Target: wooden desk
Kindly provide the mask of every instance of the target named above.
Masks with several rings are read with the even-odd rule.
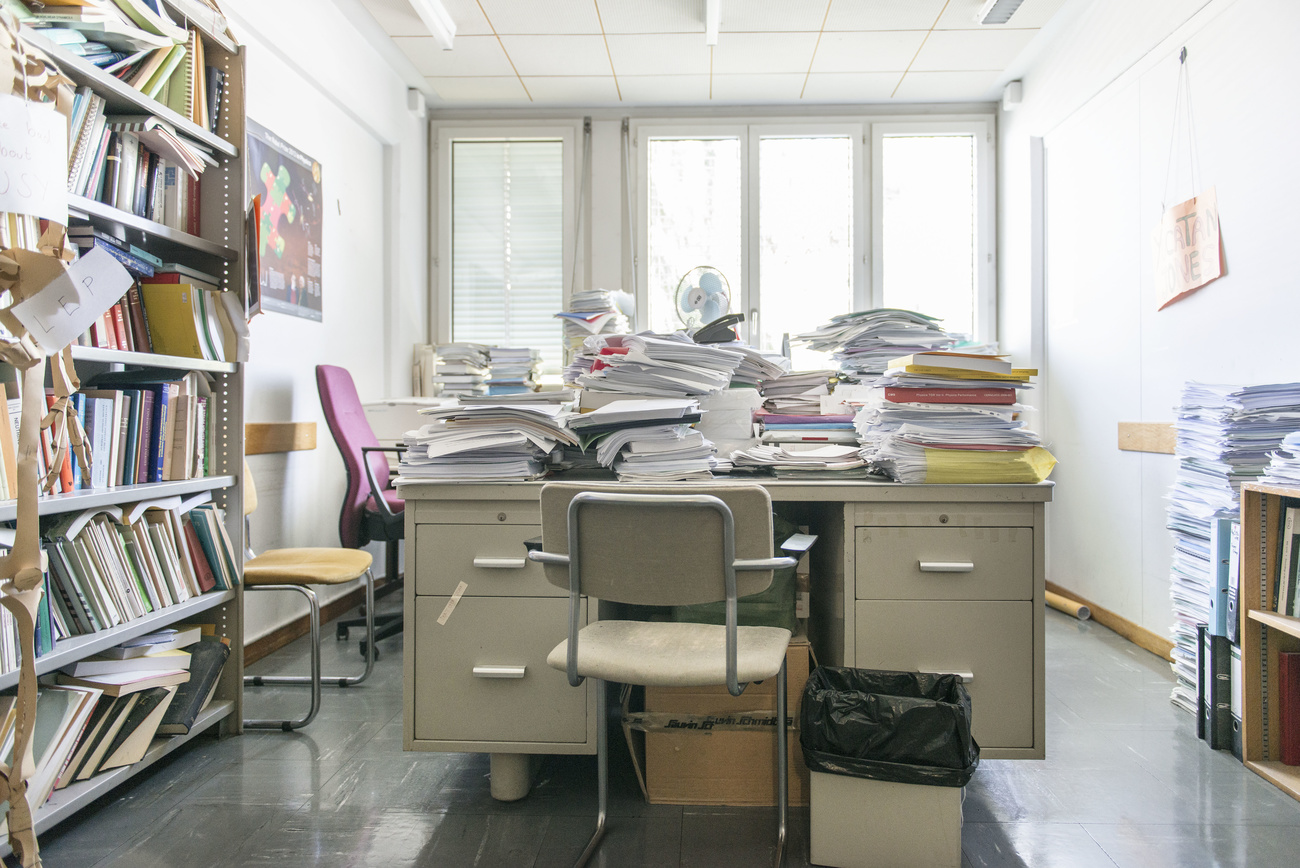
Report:
[[[812,554],[810,638],[820,663],[884,669],[959,672],[972,676],[973,730],[985,758],[1045,758],[1044,659],[1045,507],[1054,485],[926,485],[762,480],[778,512],[820,536]],[[404,677],[404,749],[485,752],[501,754],[595,754],[595,697],[586,685],[570,688],[563,673],[547,667],[545,656],[567,634],[567,592],[546,583],[540,565],[526,560],[522,541],[540,535],[539,482],[468,484],[412,482],[398,486],[406,505],[406,554]],[[444,624],[438,623],[461,581],[467,585]]]

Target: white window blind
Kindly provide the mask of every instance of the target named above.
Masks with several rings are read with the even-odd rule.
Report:
[[[546,371],[558,371],[562,363],[561,326],[554,314],[563,309],[563,142],[555,141],[453,141],[451,154],[452,206],[452,340],[502,346],[533,347],[541,349]]]

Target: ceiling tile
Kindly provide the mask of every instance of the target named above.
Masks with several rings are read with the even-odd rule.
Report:
[[[1000,72],[992,71],[958,72],[913,72],[905,75],[894,96],[894,101],[943,102],[953,102],[996,99],[995,88]]]
[[[414,11],[409,0],[362,0],[362,3],[390,36],[429,36],[429,30]],[[440,0],[455,24],[457,36],[491,34],[491,30],[476,0]]]
[[[716,103],[758,104],[767,103],[797,103],[806,75],[802,73],[790,74],[716,75],[712,76],[712,91],[711,102]]]
[[[726,33],[720,35],[719,44],[714,47],[713,70],[714,75],[794,73],[807,73],[817,41],[818,33]]]
[[[825,27],[826,31],[862,31],[930,29],[934,25],[945,5],[945,0],[835,0],[831,6]]]
[[[524,83],[532,97],[534,105],[592,106],[619,104],[619,97],[612,75],[600,76],[524,77]]]
[[[1005,25],[981,25],[976,17],[983,5],[985,0],[950,0],[948,7],[941,17],[936,29],[1034,29],[1043,27],[1064,5],[1067,0],[1025,0]]]
[[[699,0],[595,0],[606,34],[665,33],[697,33],[702,35],[704,31],[704,3]]]
[[[822,34],[812,66],[812,72],[859,72],[902,71],[907,69],[925,38],[928,31],[905,31],[830,33]]]
[[[828,0],[721,0],[720,31],[724,33],[735,32],[819,32],[825,17]],[[697,0],[702,21],[704,0]]]
[[[652,75],[709,74],[710,53],[702,34],[650,34],[646,35],[609,35],[607,41],[615,72],[621,77],[627,75]]]
[[[496,37],[492,36],[458,36],[451,51],[443,51],[431,37],[395,37],[394,41],[423,76],[448,76],[513,75],[513,70]]]
[[[632,105],[697,105],[707,103],[709,98],[709,75],[648,75],[644,76],[619,74],[618,81],[624,103]]]
[[[898,72],[847,73],[812,73],[803,92],[803,103],[864,103],[888,101],[903,74]]]
[[[1038,31],[1026,30],[992,30],[979,31],[936,31],[930,34],[912,66],[914,71],[1005,70]]]
[[[446,104],[476,104],[505,103],[528,104],[528,97],[517,76],[505,76],[451,78],[447,77],[430,77],[426,79],[441,101]]]
[[[478,0],[497,34],[601,34],[600,23],[593,0],[506,0]]]
[[[564,76],[611,75],[611,66],[604,39],[600,36],[581,35],[531,36],[501,36],[502,43],[520,76]]]

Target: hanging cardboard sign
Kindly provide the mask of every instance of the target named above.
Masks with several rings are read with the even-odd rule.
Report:
[[[0,211],[45,218],[63,224],[67,224],[67,119],[51,106],[35,105],[15,96],[0,95]]]
[[[1199,195],[1166,210],[1154,237],[1156,287],[1160,310],[1223,275],[1216,190],[1213,186]]]
[[[56,260],[26,251],[15,251],[25,281],[43,288],[12,307],[12,311],[41,349],[48,354],[56,353],[74,340],[124,295],[134,281],[131,276],[112,256],[96,246],[65,270]]]

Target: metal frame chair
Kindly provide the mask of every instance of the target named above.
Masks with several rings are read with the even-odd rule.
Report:
[[[548,665],[566,672],[571,686],[592,678],[597,707],[598,811],[596,829],[575,866],[585,866],[606,832],[608,793],[608,741],[604,681],[641,685],[695,686],[725,684],[733,696],[740,695],[748,683],[776,676],[778,834],[774,866],[783,862],[788,810],[786,684],[785,659],[791,631],[773,627],[745,627],[737,624],[737,598],[767,589],[774,569],[795,566],[794,557],[772,557],[771,503],[766,490],[756,485],[710,485],[705,487],[623,486],[599,489],[571,483],[551,483],[542,490],[542,550],[529,551],[529,557],[546,565],[547,580],[570,591],[568,637],[549,654]],[[605,602],[639,605],[672,605],[725,601],[726,625],[600,620],[580,625],[582,595]]]

